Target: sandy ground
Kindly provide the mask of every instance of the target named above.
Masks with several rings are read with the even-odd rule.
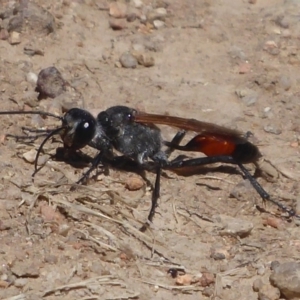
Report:
[[[224,167],[191,176],[182,176],[165,171],[161,185],[161,196],[152,228],[143,235],[137,230],[146,219],[151,199],[150,186],[131,192],[125,186],[131,178],[141,178],[136,174],[112,169],[107,177],[103,173],[91,179],[87,185],[71,192],[70,187],[87,168],[50,160],[32,182],[33,164],[25,161],[22,154],[39,147],[41,139],[29,144],[9,138],[5,139],[3,134],[21,134],[21,126],[33,127],[37,125],[55,127],[58,123],[49,118],[45,120],[24,116],[0,116],[2,131],[1,141],[0,228],[0,299],[183,299],[258,299],[258,293],[253,290],[253,283],[261,280],[269,296],[261,299],[279,299],[279,292],[269,284],[271,261],[297,261],[300,252],[299,230],[294,220],[287,219],[277,207],[269,203],[264,206],[254,189],[246,184],[237,168]],[[95,113],[114,105],[126,105],[153,113],[168,114],[207,121],[254,133],[255,142],[266,159],[279,169],[279,177],[273,182],[258,178],[263,187],[287,206],[295,208],[299,191],[299,81],[299,24],[297,12],[300,8],[300,1],[286,0],[242,1],[220,0],[213,1],[203,0],[141,1],[126,2],[141,18],[128,23],[122,30],[112,30],[109,24],[109,3],[103,0],[49,1],[35,1],[55,17],[55,30],[47,35],[36,27],[24,26],[16,43],[7,38],[0,41],[0,70],[1,110],[36,109],[61,112],[61,107],[83,107]],[[38,101],[35,89],[34,74],[49,66],[55,66],[69,84],[67,92],[57,98]],[[137,50],[155,59],[152,67],[121,68],[119,58],[123,52]],[[158,29],[143,19],[144,15],[155,12],[157,8],[166,8],[167,13]],[[1,12],[9,10],[15,1],[1,1],[0,27],[7,28],[7,20]],[[173,266],[183,266],[189,276],[173,278],[166,272]],[[248,227],[245,235],[231,233],[227,225],[234,223]],[[47,159],[60,144],[48,142],[42,157]],[[169,140],[176,130],[162,126],[163,136]],[[154,182],[154,174],[146,173],[149,181]],[[29,55],[24,49],[34,50],[36,55]],[[83,153],[94,154],[93,150],[85,148]],[[231,192],[237,189],[236,197],[231,197]],[[178,284],[180,280],[186,280],[186,285]]]

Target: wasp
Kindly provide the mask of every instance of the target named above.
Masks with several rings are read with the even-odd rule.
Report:
[[[147,222],[140,230],[145,231],[150,223],[152,223],[160,194],[161,170],[174,171],[188,167],[196,167],[216,163],[223,163],[237,165],[243,174],[250,182],[262,199],[273,203],[286,212],[291,216],[296,216],[294,210],[288,208],[272,198],[243,165],[249,163],[256,163],[261,156],[258,147],[249,141],[247,137],[238,131],[214,124],[196,120],[164,115],[152,114],[141,112],[126,106],[113,106],[101,112],[95,117],[87,111],[79,108],[72,108],[61,117],[43,111],[30,111],[22,112],[18,111],[0,112],[0,114],[37,114],[58,118],[61,122],[61,126],[50,131],[39,147],[36,155],[34,176],[38,170],[38,158],[46,142],[54,135],[60,135],[65,150],[76,151],[86,146],[91,146],[99,151],[93,160],[91,168],[79,179],[78,183],[82,183],[99,164],[106,162],[112,163],[116,160],[115,149],[127,159],[138,164],[141,168],[154,170],[156,177],[152,196],[152,200]],[[179,156],[173,160],[169,160],[169,155],[175,150],[194,152],[200,152],[207,156],[193,159]],[[180,129],[171,141],[164,140],[160,129],[157,125],[168,125]],[[197,133],[187,144],[181,145],[183,138],[188,130]]]

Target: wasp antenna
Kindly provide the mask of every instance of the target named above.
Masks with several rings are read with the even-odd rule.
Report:
[[[55,114],[47,112],[41,111],[0,111],[0,115],[9,115],[26,114],[39,115],[52,117],[60,120],[61,122],[63,119],[63,117],[55,115]]]
[[[64,127],[59,127],[48,134],[46,138],[44,139],[39,148],[36,155],[34,166],[35,170],[33,174],[32,175],[33,178],[36,174],[41,168],[38,169],[38,159],[41,152],[43,148],[43,147],[48,140],[53,136],[59,133]]]

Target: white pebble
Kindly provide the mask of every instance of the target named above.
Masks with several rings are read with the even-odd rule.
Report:
[[[165,8],[161,7],[156,9],[156,13],[161,16],[166,16],[167,14],[167,10]]]
[[[136,8],[141,8],[143,6],[143,2],[140,0],[133,0],[133,3]]]
[[[35,84],[37,83],[38,77],[35,73],[31,72],[29,72],[26,76],[26,78],[27,82]]]
[[[165,23],[163,21],[159,20],[155,20],[154,19],[153,24],[156,29],[159,29],[165,26]]]
[[[31,150],[23,154],[23,158],[28,162],[30,163],[34,163],[35,159],[36,159],[36,155],[37,151],[35,149],[31,149]]]

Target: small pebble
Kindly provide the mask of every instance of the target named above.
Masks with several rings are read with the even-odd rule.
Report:
[[[290,78],[286,76],[282,75],[279,79],[279,86],[286,91],[287,91],[291,88],[292,84]]]
[[[185,274],[183,275],[179,275],[176,279],[176,284],[179,285],[184,285],[182,286],[190,285],[192,283],[193,277],[189,274]]]
[[[267,51],[269,54],[274,55],[278,55],[280,52],[279,48],[273,48],[271,49],[269,50],[271,51]]]
[[[66,91],[66,83],[58,69],[54,67],[49,67],[44,69],[43,69],[39,72],[38,77],[36,91],[40,93],[39,97],[39,101],[40,100],[47,97],[54,98]]]
[[[71,228],[68,224],[64,223],[60,225],[59,224],[58,232],[60,235],[66,237],[68,234]]]
[[[154,20],[153,23],[155,29],[160,29],[164,27],[165,26],[165,22],[160,20]]]
[[[26,78],[27,82],[29,82],[35,84],[37,83],[38,77],[35,73],[31,72],[29,72],[28,74],[27,72]]]
[[[275,34],[280,35],[281,35],[281,29],[278,28],[274,28],[273,31]]]
[[[213,283],[215,282],[215,277],[213,273],[203,272],[201,278],[200,276],[199,282],[200,286],[205,287],[209,286]]]
[[[165,8],[169,7],[169,6],[172,1],[170,0],[156,0],[151,3],[153,3],[153,7],[156,8],[161,8],[161,7]]]
[[[264,50],[267,50],[269,48],[278,48],[278,47],[275,41],[271,40],[267,41],[266,41],[264,46]]]
[[[248,95],[247,95],[244,97],[242,99],[246,106],[250,106],[254,105],[257,101],[258,96],[256,95],[258,94],[250,94]]]
[[[258,293],[258,300],[278,300],[280,297],[280,293],[279,289],[274,287],[269,284],[264,284],[260,289]]]
[[[147,16],[143,14],[140,16],[140,20],[142,24],[146,24],[147,20]]]
[[[264,45],[263,50],[264,50],[270,54],[273,55],[278,55],[280,51],[278,46],[276,42],[272,40],[267,41]]]
[[[297,142],[291,142],[290,145],[292,148],[298,148],[299,147],[299,143]]]
[[[30,262],[26,261],[22,262],[18,262],[11,267],[11,269],[12,273],[18,277],[39,277],[40,273],[40,272],[39,268],[35,265],[34,264],[30,264]]]
[[[253,290],[256,292],[260,292],[258,291],[262,288],[263,284],[262,280],[259,278],[258,278],[253,282],[253,286],[252,284]]]
[[[270,277],[270,283],[274,286],[278,288],[285,299],[300,299],[300,282],[299,278],[300,270],[300,262],[291,261],[280,264],[277,268],[276,267]]]
[[[19,288],[23,288],[28,282],[28,279],[26,278],[17,278],[16,280],[15,278],[14,285],[15,286]]]
[[[18,32],[13,31],[13,32],[10,33],[9,42],[11,45],[15,45],[21,43],[20,33]]]
[[[210,257],[216,260],[219,260],[228,259],[230,256],[228,249],[229,248],[215,246],[211,248],[210,251],[211,252]]]
[[[261,276],[264,275],[265,271],[265,267],[264,266],[260,266],[257,270],[257,274]]]
[[[268,217],[263,221],[263,225],[268,226],[270,226],[277,229],[282,229],[284,226],[284,224],[282,220],[278,218],[272,217]]]
[[[268,107],[264,109],[262,113],[262,118],[267,118],[272,119],[274,117],[274,113],[272,111],[270,107]]]
[[[115,63],[115,67],[120,68],[122,68],[122,63],[121,65],[120,61],[116,61]]]
[[[276,168],[268,161],[262,157],[257,160],[256,165],[259,169],[260,171],[260,175],[268,181],[271,182],[275,182],[278,180],[279,176],[279,174]]]
[[[122,30],[126,28],[127,26],[127,24],[126,19],[116,19],[110,18],[109,22],[109,26],[114,30]]]
[[[126,21],[129,22],[134,22],[137,18],[137,14],[133,12],[128,14],[127,13]]]
[[[239,66],[239,74],[245,74],[250,72],[251,70],[251,66],[252,68],[251,64],[247,63],[249,62],[243,62],[245,63],[241,63]]]
[[[286,38],[290,38],[291,36],[291,31],[288,29],[283,29],[281,33],[282,37]]]
[[[166,18],[167,12],[165,8],[159,8],[153,11],[150,11],[147,15],[147,20],[150,22],[152,22],[156,20],[164,21]]]
[[[284,16],[278,16],[276,20],[275,21],[276,24],[281,27],[285,29],[289,28],[289,23],[286,17]]]
[[[29,45],[26,45],[23,50],[24,54],[31,56],[38,55],[44,56],[44,52],[41,50],[33,47]]]
[[[155,62],[154,57],[152,55],[137,51],[133,51],[132,54],[137,60],[139,64],[144,66],[146,67],[150,67],[154,66]]]
[[[14,13],[16,18],[21,18],[18,20],[14,20],[13,28],[16,28],[15,31],[25,31],[32,35],[36,34],[40,34],[44,36],[55,31],[56,28],[54,16],[47,10],[46,10],[41,6],[37,4],[33,1],[21,1],[19,5],[16,6]]]
[[[134,0],[132,1],[134,6],[136,7],[134,8],[141,8],[143,6],[143,2],[140,0]]]
[[[121,55],[119,60],[122,66],[122,67],[127,68],[136,68],[138,63],[136,58],[129,52],[126,52]]]
[[[28,162],[30,163],[34,163],[34,162],[36,158],[37,151],[34,149],[32,149],[27,152],[23,154],[23,158]]]
[[[7,30],[5,29],[1,29],[0,32],[0,40],[7,40],[9,38],[9,34]]]
[[[211,257],[212,258],[215,260],[222,260],[226,258],[224,253],[222,253],[216,252],[212,254]]]
[[[29,90],[28,92],[24,91],[21,96],[22,102],[26,105],[32,108],[37,106],[38,105],[38,101],[37,99],[39,95],[38,93],[33,90]]]
[[[141,189],[144,185],[144,181],[139,177],[131,176],[133,177],[129,177],[126,181],[125,186],[129,191],[135,191]]]
[[[0,277],[0,280],[7,281],[9,277],[8,276],[5,272],[4,275],[3,273]],[[2,272],[2,271],[1,270],[1,272]]]
[[[241,98],[242,98],[249,94],[249,90],[245,89],[237,89],[235,92],[238,97]]]
[[[42,217],[45,222],[48,222],[59,221],[60,217],[60,216],[59,212],[56,211],[54,207],[46,205],[41,205],[40,208],[40,212]]]
[[[265,132],[273,134],[278,135],[282,133],[281,129],[274,127],[271,125],[266,125],[265,127],[264,125],[264,130]]]
[[[31,123],[30,121],[32,127],[36,128],[40,128],[45,126],[45,122],[41,115],[32,115],[31,119]]]
[[[244,51],[239,47],[235,45],[233,45],[228,52],[228,53],[232,58],[237,59],[241,59],[239,60],[243,61],[247,60],[247,57]]]
[[[214,299],[213,298],[215,292],[215,288],[211,285],[212,286],[205,287],[202,292],[202,295],[210,299]]]
[[[114,18],[126,18],[127,12],[127,5],[125,3],[119,2],[111,2],[109,8],[109,15]]]
[[[10,282],[5,281],[0,279],[0,288],[3,289],[1,288],[5,289],[9,287],[10,286]]]
[[[213,216],[213,218],[218,225],[222,228],[220,231],[220,235],[229,235],[243,237],[248,236],[251,232],[254,226],[253,223],[246,220],[232,217],[225,215],[215,215],[217,216]]]
[[[44,261],[47,263],[51,264],[55,264],[59,261],[58,260],[57,256],[53,255],[47,255],[44,257]]]
[[[162,7],[161,7],[159,8],[158,8],[155,10],[158,15],[165,16],[167,15],[167,11],[166,8]]]
[[[139,53],[143,53],[141,52],[145,51],[145,46],[141,44],[137,43],[135,43],[132,45],[132,49],[136,52]]]
[[[276,270],[280,265],[281,264],[277,261],[272,261],[270,267],[271,270],[276,271]]]

